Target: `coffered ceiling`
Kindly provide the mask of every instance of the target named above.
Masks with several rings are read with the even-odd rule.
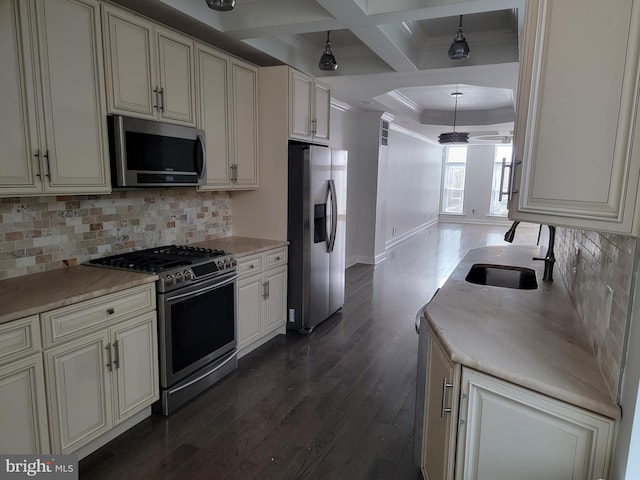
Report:
[[[513,128],[514,108],[519,56],[518,39],[521,35],[524,0],[236,0],[234,11],[216,12],[207,7],[205,0],[113,0],[126,6],[191,34],[262,66],[286,63],[329,84],[336,99],[352,108],[387,111],[395,117],[394,121],[434,139],[452,126],[454,99],[450,94],[456,91],[464,93],[458,100],[457,131],[463,128],[475,136],[508,135]],[[449,60],[447,51],[458,29],[459,15],[463,15],[463,30],[472,52],[466,60]],[[317,65],[330,29],[332,49],[339,66],[336,72],[320,71]]]

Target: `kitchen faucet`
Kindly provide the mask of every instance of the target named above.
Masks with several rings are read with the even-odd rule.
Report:
[[[541,260],[545,262],[545,266],[543,276],[543,281],[553,281],[553,269],[555,262],[554,248],[556,227],[548,224],[549,232],[549,239],[547,251],[545,257],[533,257],[533,260]],[[504,240],[512,244],[514,238],[516,229],[520,222],[521,221],[514,221],[512,225],[506,233],[505,232]]]

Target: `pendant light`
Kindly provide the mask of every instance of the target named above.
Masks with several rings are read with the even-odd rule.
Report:
[[[330,31],[327,31],[327,37],[326,44],[324,52],[321,57],[318,65],[320,70],[327,71],[335,71],[338,67],[335,57],[332,52],[330,42]]]
[[[235,0],[206,0],[208,7],[214,10],[219,11],[229,11],[233,9],[235,5]]]
[[[451,96],[455,97],[454,115],[453,122],[453,131],[451,132],[440,134],[437,141],[441,144],[467,144],[469,139],[469,133],[455,131],[456,124],[457,110],[458,98],[464,94],[458,91],[451,93]]]
[[[469,47],[464,35],[462,27],[462,15],[460,15],[459,19],[459,28],[457,33],[448,51],[448,55],[451,60],[457,60],[464,59],[468,58],[470,51]]]

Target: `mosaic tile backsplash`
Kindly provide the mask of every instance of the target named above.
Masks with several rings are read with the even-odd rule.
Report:
[[[188,189],[166,190],[124,191],[106,195],[39,197],[16,197],[0,199],[0,279],[8,278],[76,265],[97,257],[139,249],[169,244],[185,244],[231,235],[231,203],[227,192],[198,192]]]
[[[556,239],[556,249],[557,267],[562,276],[579,315],[587,330],[593,350],[613,396],[617,393],[627,318],[630,307],[632,280],[637,243],[634,237],[558,227]],[[607,325],[608,306],[610,305],[610,317]]]

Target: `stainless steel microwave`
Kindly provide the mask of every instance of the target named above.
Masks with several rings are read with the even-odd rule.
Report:
[[[162,123],[155,121],[113,115],[108,117],[109,144],[110,152],[112,183],[113,187],[197,186],[203,183],[205,178],[206,159],[204,131],[195,128]]]

